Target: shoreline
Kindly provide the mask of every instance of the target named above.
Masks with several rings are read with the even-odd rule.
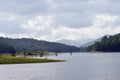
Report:
[[[0,65],[5,64],[24,64],[37,63],[47,63],[60,62],[65,62],[65,60],[59,60],[49,59],[45,59],[31,58],[17,57],[3,57],[1,58],[0,59]]]

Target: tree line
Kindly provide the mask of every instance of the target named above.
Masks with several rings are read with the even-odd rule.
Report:
[[[72,46],[66,45],[64,44],[51,42],[38,40],[25,38],[20,39],[16,39],[6,38],[0,37],[0,40],[3,41],[4,41],[4,43],[8,44],[10,46],[15,47],[13,48],[17,51],[15,52],[26,52],[24,51],[31,52],[39,51],[50,52],[71,52],[69,51],[75,52],[79,52],[80,50],[80,48]],[[4,47],[3,52],[5,49]]]
[[[97,42],[92,45],[88,47],[88,51],[98,51],[111,52],[120,52],[120,33],[109,37],[105,36],[103,38],[100,42]]]
[[[7,44],[3,41],[0,40],[0,54],[7,53],[5,54],[10,53],[14,55],[16,52],[15,48]]]

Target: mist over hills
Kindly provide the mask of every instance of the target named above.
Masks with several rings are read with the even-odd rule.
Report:
[[[97,51],[110,52],[120,52],[120,33],[118,34],[112,35],[108,37],[109,36],[104,36],[101,41],[97,42],[96,42],[92,45],[88,47],[88,50],[91,51]]]
[[[87,47],[94,44],[96,42],[97,42],[101,41],[104,36],[100,37],[94,40],[91,40],[91,39],[87,41],[75,40],[63,39],[55,41],[55,42],[64,44],[78,47]],[[111,35],[104,35],[108,37]]]
[[[87,47],[92,45],[96,42],[100,42],[103,38],[104,36],[101,37],[96,39],[92,41],[86,43],[80,46],[81,47]],[[104,35],[109,38],[111,36],[109,35]]]
[[[55,42],[64,44],[73,46],[80,47],[85,44],[89,42],[93,41],[93,39],[88,39],[86,40],[82,39],[72,40],[66,39],[63,39],[59,40],[55,41]]]
[[[64,44],[74,46],[78,47],[82,44],[80,44],[81,42],[73,40],[63,39],[59,40],[55,41],[55,42]]]

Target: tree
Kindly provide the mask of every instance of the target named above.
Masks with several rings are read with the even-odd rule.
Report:
[[[101,42],[97,42],[94,44],[88,47],[89,52],[90,51],[95,50],[93,51],[98,51],[111,52],[120,52],[120,34],[115,34],[117,35],[111,36],[108,38],[106,36],[102,38],[104,39],[101,40]]]
[[[15,56],[16,52],[15,48],[14,47],[9,45],[3,41],[0,40],[0,53],[2,54],[9,53],[14,56]]]

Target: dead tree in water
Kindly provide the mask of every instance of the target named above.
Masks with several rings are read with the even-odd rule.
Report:
[[[38,56],[37,52],[38,53],[36,50],[35,54],[36,52],[36,58]]]
[[[27,52],[25,50],[24,55],[26,59],[27,56]]]
[[[44,53],[45,52],[40,52],[40,57],[43,57]]]
[[[70,57],[72,54],[72,52],[70,52]]]
[[[32,52],[28,52],[29,53],[26,55],[31,56],[33,57],[33,56]]]
[[[70,56],[72,55],[72,49],[69,48]]]
[[[58,53],[55,53],[56,56],[58,56]]]

